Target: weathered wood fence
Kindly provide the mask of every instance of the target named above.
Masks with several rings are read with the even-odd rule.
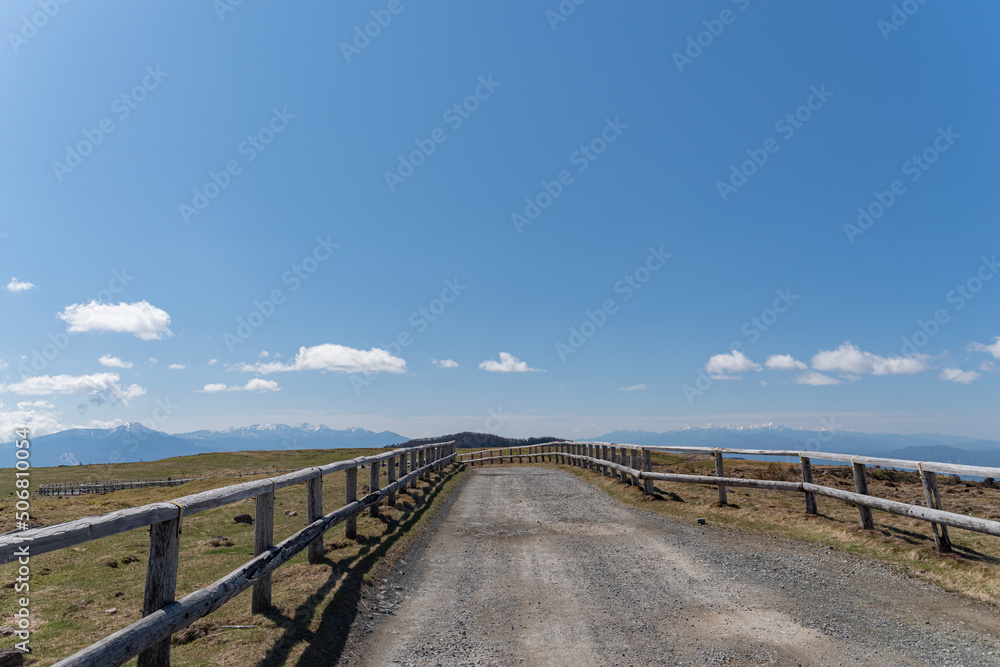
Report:
[[[304,469],[277,477],[261,479],[160,502],[40,528],[0,535],[0,565],[18,560],[20,548],[27,546],[31,557],[150,525],[150,544],[142,619],[61,661],[55,667],[111,667],[121,665],[137,655],[139,667],[169,667],[171,635],[200,619],[252,586],[252,613],[261,613],[271,606],[271,572],[306,548],[310,564],[322,561],[324,533],[343,521],[347,538],[356,538],[356,516],[366,510],[376,515],[382,497],[394,504],[397,491],[416,486],[418,479],[429,479],[432,470],[441,470],[456,459],[454,440],[402,449]],[[212,584],[175,601],[179,551],[179,536],[183,517],[251,498],[256,498],[254,558]],[[306,483],[307,526],[276,545],[273,541],[274,494],[278,489]],[[341,471],[346,475],[345,505],[325,515],[322,509],[323,476]],[[369,495],[357,499],[358,469],[369,467]],[[386,485],[381,487],[380,470],[386,469]]]
[[[620,476],[620,482],[642,487],[645,494],[653,495],[653,481],[702,484],[717,486],[719,503],[727,504],[727,486],[804,493],[807,513],[818,514],[816,496],[831,497],[857,506],[862,529],[874,529],[873,509],[930,522],[936,549],[941,553],[951,552],[951,543],[946,528],[950,526],[1000,537],[1000,522],[944,511],[936,477],[938,473],[1000,478],[1000,468],[858,456],[822,452],[696,447],[639,446],[626,444],[563,441],[538,445],[464,452],[459,455],[459,460],[474,466],[498,463],[550,462],[583,467],[607,476]],[[869,495],[866,466],[878,466],[917,471],[921,479],[926,506],[899,502]],[[802,482],[725,477],[724,458],[725,454],[761,457],[799,457]],[[715,459],[715,476],[652,472],[652,452],[711,455]],[[815,484],[812,472],[812,459],[851,463],[855,492]]]
[[[38,495],[49,496],[71,496],[91,494],[105,494],[121,490],[156,487],[169,487],[182,485],[192,481],[211,479],[211,477],[197,477],[193,478],[186,478],[158,480],[103,481],[81,482],[65,482],[40,485],[37,490]],[[294,471],[296,469],[281,469],[223,475],[221,477],[231,477],[235,478]]]

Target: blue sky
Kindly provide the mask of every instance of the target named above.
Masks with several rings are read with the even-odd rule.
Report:
[[[29,424],[38,431],[136,420],[169,433],[273,421],[391,429],[413,437],[467,429],[519,436],[589,437],[619,428],[664,430],[685,424],[777,422],[812,429],[833,417],[840,428],[1000,437],[996,407],[1000,344],[996,174],[999,48],[992,32],[1000,11],[993,3],[790,2],[492,3],[363,2],[285,4],[217,1],[175,4],[11,2],[0,7],[3,134],[0,303],[0,428]]]

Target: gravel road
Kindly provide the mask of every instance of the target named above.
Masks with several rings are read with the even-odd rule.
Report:
[[[470,470],[422,537],[387,578],[375,583],[363,604],[373,609],[358,616],[339,664],[359,665],[758,665],[1000,665],[1000,616],[995,608],[964,599],[900,574],[892,568],[818,546],[711,526],[698,526],[627,507],[568,473],[550,468],[499,467]]]

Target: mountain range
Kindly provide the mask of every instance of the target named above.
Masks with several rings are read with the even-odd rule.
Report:
[[[597,441],[641,445],[717,447],[759,449],[823,451],[832,453],[986,466],[1000,467],[1000,441],[933,434],[884,434],[832,429],[824,430],[793,429],[779,424],[769,423],[753,426],[731,426],[683,427],[664,432],[655,432],[639,430],[617,430],[592,439]]]
[[[391,431],[374,432],[356,427],[340,430],[305,423],[296,427],[279,424],[262,424],[218,430],[202,430],[186,433],[170,434],[151,429],[137,422],[131,422],[111,429],[72,429],[32,438],[30,462],[35,467],[122,462],[151,461],[172,457],[214,452],[297,449],[372,448],[405,442],[407,438]],[[13,460],[13,443],[0,444],[0,460]]]
[[[266,424],[169,434],[132,422],[110,429],[72,429],[32,438],[31,460],[33,467],[118,462],[152,461],[170,457],[212,452],[298,449],[370,448],[429,442],[438,438],[409,441],[402,435],[389,431],[376,432],[356,427],[340,430],[304,423],[297,426]],[[751,426],[686,426],[668,431],[620,430],[589,439],[623,444],[801,450],[1000,467],[1000,441],[933,434],[902,435],[831,429],[819,430],[796,429],[773,423]],[[544,442],[556,438],[510,439],[488,434],[462,433],[447,437],[458,440],[465,447],[503,447]],[[0,461],[13,459],[13,443],[0,444]]]

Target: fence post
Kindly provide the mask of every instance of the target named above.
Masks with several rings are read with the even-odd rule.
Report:
[[[852,458],[852,465],[856,491],[858,494],[869,495],[865,465],[862,463],[854,463]],[[872,509],[858,504],[859,516],[862,528],[870,530],[874,528]]]
[[[387,486],[391,486],[396,480],[396,456],[394,455],[386,458],[387,468]],[[394,488],[388,493],[387,500],[389,507],[395,507],[396,501],[396,492]]]
[[[377,492],[379,489],[380,461],[376,460],[369,463],[369,494]],[[374,517],[379,517],[379,507],[377,502],[369,508],[369,516]]]
[[[410,474],[411,473],[418,469],[418,455],[415,449],[410,452],[409,469]],[[417,485],[417,480],[416,476],[410,480],[410,488],[416,489]]]
[[[917,466],[921,476],[926,503],[929,508],[938,509],[942,509],[940,495],[936,479],[936,474],[931,471],[923,471],[920,462]],[[939,553],[948,553],[952,551],[951,543],[946,526],[931,522],[932,530],[936,548]]]
[[[629,448],[630,462],[630,467],[634,470],[639,470],[639,452],[634,448]],[[639,479],[637,475],[633,473],[631,476],[631,483],[634,487],[639,485]]]
[[[652,472],[651,457],[650,449],[642,448],[642,470],[645,472]],[[644,479],[644,493],[651,496],[654,495],[654,481],[651,479]]]
[[[405,452],[399,455],[399,471],[398,478],[402,478],[406,476],[407,472],[407,455]],[[405,486],[401,489],[405,492]]]
[[[274,486],[273,490],[257,495],[254,522],[255,536],[254,557],[262,554],[273,546],[273,528]],[[262,613],[271,607],[271,572],[254,583],[252,594],[252,613]]]
[[[717,447],[714,453],[716,476],[720,478],[725,477],[722,452],[721,454]],[[727,505],[727,490],[725,486],[719,483],[718,488],[718,502],[722,505]]]
[[[346,478],[345,483],[345,506],[353,503],[357,498],[357,477],[358,469],[356,461],[353,465],[345,470],[345,474]],[[352,515],[345,520],[345,537],[348,539],[355,539],[357,535],[357,524],[356,515]]]
[[[623,447],[618,447],[618,463],[622,466],[627,466],[626,457],[626,449]],[[620,473],[620,481],[623,483],[628,483],[628,474],[622,470]]]
[[[179,549],[179,536],[181,516],[176,519],[152,524],[150,532],[150,545],[142,613],[143,617],[150,615],[175,600],[175,594]],[[167,637],[138,655],[138,667],[169,667],[171,638]]]
[[[426,458],[426,449],[420,449],[418,453],[418,463],[417,461],[418,468],[423,468],[425,464]],[[427,474],[424,470],[418,477],[425,480],[427,479]],[[480,460],[480,465],[482,462]]]
[[[811,465],[811,458],[800,455],[800,462],[802,481],[809,484],[813,483],[813,477]],[[805,492],[806,513],[815,515],[818,514],[816,495],[813,493]]]
[[[322,497],[323,475],[319,474],[315,478],[308,480],[306,487],[306,524],[309,525],[322,517]],[[319,536],[308,545],[307,557],[309,564],[316,564],[321,562],[323,557],[323,537]]]

